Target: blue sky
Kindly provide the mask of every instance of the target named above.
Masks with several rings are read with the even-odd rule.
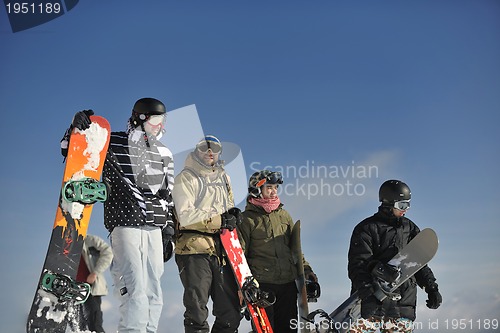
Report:
[[[349,295],[349,282],[346,271],[349,236],[355,224],[376,211],[378,186],[386,179],[399,178],[411,185],[413,200],[408,216],[422,228],[433,227],[440,237],[440,250],[431,263],[445,301],[440,309],[432,311],[425,308],[425,294],[420,291],[417,316],[424,332],[433,332],[428,323],[437,322],[441,332],[455,320],[473,320],[465,331],[480,332],[479,323],[500,318],[499,250],[500,222],[495,209],[500,198],[498,188],[500,95],[500,3],[496,1],[297,1],[210,1],[80,1],[71,11],[54,20],[28,30],[12,33],[4,6],[0,10],[0,108],[4,117],[0,125],[3,153],[0,174],[2,186],[0,218],[5,231],[0,234],[0,256],[4,274],[0,321],[8,332],[22,332],[42,265],[55,212],[63,165],[57,144],[75,112],[89,107],[109,120],[113,129],[122,130],[136,99],[150,95],[163,100],[170,111],[195,104],[202,129],[238,146],[248,175],[256,168],[268,166],[285,169],[285,185],[281,198],[294,218],[302,221],[304,251],[319,277],[323,293],[318,303],[309,306],[331,311]],[[180,332],[182,323],[181,287],[174,262],[168,262],[164,278],[165,303],[160,332]],[[116,328],[117,299],[111,294],[105,300],[105,328],[110,331]],[[96,205],[89,232],[107,237],[102,220],[102,207]],[[172,133],[194,133],[192,125],[171,119]],[[175,137],[166,135],[167,145],[181,145]],[[246,185],[239,175],[232,179],[242,187]],[[348,183],[359,192],[348,195]],[[312,176],[317,170],[328,170],[327,174]],[[183,160],[176,160],[176,172],[182,167]],[[372,165],[373,174],[361,173]],[[343,176],[341,170],[357,171]]]

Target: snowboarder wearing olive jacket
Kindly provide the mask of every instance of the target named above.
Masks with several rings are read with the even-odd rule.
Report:
[[[265,308],[274,332],[284,333],[297,331],[295,323],[298,317],[297,300],[297,289],[295,280],[298,276],[297,266],[294,261],[291,246],[291,236],[294,223],[289,213],[284,209],[277,194],[278,185],[283,183],[281,173],[262,170],[253,174],[249,181],[249,193],[245,210],[243,216],[242,222],[238,227],[239,238],[252,273],[262,290],[273,293],[277,299],[274,304]],[[308,263],[304,262],[304,272],[306,279],[317,282],[317,278]]]

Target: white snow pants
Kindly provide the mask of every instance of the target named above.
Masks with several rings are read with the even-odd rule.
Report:
[[[111,244],[114,256],[110,269],[113,277],[115,293],[120,299],[120,317],[118,328],[118,333],[156,333],[163,305],[163,299],[160,279],[164,271],[162,238],[160,227],[142,226],[140,227],[115,227],[111,234]]]

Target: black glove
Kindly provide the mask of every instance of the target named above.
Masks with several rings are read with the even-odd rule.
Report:
[[[230,231],[234,230],[241,222],[242,220],[241,210],[235,207],[231,207],[226,213],[221,214],[221,229],[227,229]]]
[[[84,110],[76,113],[73,118],[72,122],[72,126],[79,129],[80,130],[85,130],[89,128],[91,123],[90,116],[94,114],[93,110]]]
[[[426,291],[428,295],[428,299],[426,300],[426,304],[428,308],[432,309],[436,309],[441,305],[442,301],[442,296],[439,291],[438,289],[438,285],[435,283],[425,288],[425,292]]]
[[[171,202],[173,201],[172,196],[170,189],[166,188],[159,189],[156,195],[160,198],[166,200],[167,202]]]
[[[240,224],[242,221],[242,214],[240,209],[236,207],[233,207],[228,210],[228,213],[232,215],[236,218],[237,224]]]
[[[163,261],[166,262],[171,259],[172,256],[175,248],[173,241],[174,232],[174,228],[172,225],[168,224],[162,231],[163,253]]]
[[[398,267],[380,262],[376,262],[371,272],[373,276],[374,277],[384,281],[388,283],[392,283],[396,281],[400,276],[400,270]]]
[[[230,231],[234,230],[235,229],[237,225],[237,221],[236,217],[228,212],[224,212],[226,213],[221,214],[221,229],[227,229]]]

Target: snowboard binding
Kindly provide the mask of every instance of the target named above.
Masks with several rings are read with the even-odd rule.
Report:
[[[241,289],[244,297],[246,301],[259,307],[264,308],[274,304],[276,300],[274,293],[270,292],[262,291],[259,287],[258,283],[252,275],[246,278],[244,283]]]
[[[64,275],[48,271],[43,274],[41,285],[42,289],[46,291],[51,293],[57,297],[59,302],[74,301],[74,304],[77,305],[85,302],[90,294],[91,288],[88,283],[79,283],[74,281],[70,278]]]
[[[86,178],[79,180],[71,180],[65,183],[62,189],[62,195],[65,200],[69,202],[78,202],[82,204],[93,204],[96,202],[103,202],[107,200],[108,194],[108,188],[104,182],[99,182],[92,178]]]
[[[335,322],[328,313],[321,309],[318,309],[308,314],[307,318],[303,318],[316,327],[313,331],[314,332],[338,333],[340,332],[336,328]],[[316,316],[320,316],[318,322],[314,321]]]
[[[374,288],[375,289],[373,295],[380,301],[384,300],[387,297],[394,301],[398,301],[401,299],[401,295],[398,293],[393,291],[397,288],[397,284],[393,283],[389,283],[385,281],[380,279],[376,279],[375,281]]]
[[[321,295],[321,291],[319,283],[310,280],[306,280],[305,282],[307,297],[307,301],[310,302],[317,302],[317,300],[320,296]]]
[[[401,268],[395,265],[389,263],[385,264],[380,262],[373,268],[372,272],[374,283],[374,295],[377,299],[381,301],[388,296],[391,300],[397,301],[401,299],[401,295],[394,292],[397,287],[399,281],[401,277]]]

